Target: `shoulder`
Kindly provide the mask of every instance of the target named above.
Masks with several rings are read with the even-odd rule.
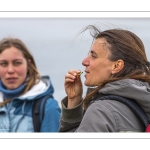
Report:
[[[94,101],[89,107],[87,111],[88,113],[87,115],[91,113],[92,112],[93,114],[97,114],[98,118],[99,117],[105,118],[110,124],[110,122],[114,122],[116,127],[116,131],[141,131],[141,130],[143,126],[139,119],[133,112],[129,107],[121,102],[114,100],[97,100],[99,101]]]
[[[84,131],[91,132],[113,132],[117,131],[117,122],[112,110],[106,105],[105,106],[105,101],[104,103],[101,101],[97,101],[93,103],[87,108],[87,109],[85,113],[78,129],[77,128],[77,132],[86,132]]]
[[[61,111],[59,107],[58,102],[53,98],[48,98],[45,104],[44,117],[42,123],[41,131],[44,132],[58,132],[59,124],[60,115]]]
[[[107,116],[111,117],[110,116],[115,119],[116,118],[115,116],[115,112],[116,114],[119,110],[120,113],[120,109],[125,106],[124,105],[124,104],[121,103],[114,100],[115,101],[111,100],[99,100],[97,101],[93,101],[91,104],[88,108],[86,112],[86,113],[91,114],[89,113],[97,114],[98,116],[102,114],[103,112],[103,116]]]
[[[46,107],[45,111],[51,111],[60,110],[60,108],[58,102],[58,101],[51,97],[49,98],[48,98],[45,105],[47,105],[44,107]]]
[[[97,100],[99,101],[94,101],[89,107],[90,111],[94,111],[99,110],[100,112],[100,110],[107,114],[111,114],[110,113],[115,117],[113,118],[118,118],[118,116],[127,116],[127,114],[131,114],[132,117],[136,117],[135,116],[133,112],[128,106],[121,102],[114,100]]]

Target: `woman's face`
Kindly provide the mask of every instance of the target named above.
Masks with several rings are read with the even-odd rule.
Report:
[[[82,61],[82,65],[85,66],[85,79],[86,79],[84,83],[87,86],[96,86],[100,83],[107,79],[111,76],[111,72],[113,65],[114,62],[113,62],[109,60],[108,59],[109,54],[110,56],[110,52],[106,46],[107,41],[103,38],[97,38],[93,43],[89,53],[87,57]]]
[[[0,78],[2,82],[5,86],[6,88],[11,90],[14,89],[18,88],[25,80],[27,75],[28,68],[27,67],[27,62],[22,53],[20,50],[14,47],[12,47],[5,49],[0,55]]]

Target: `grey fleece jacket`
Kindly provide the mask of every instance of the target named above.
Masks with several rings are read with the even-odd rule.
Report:
[[[67,100],[67,97],[62,100],[62,111],[61,122],[59,132],[144,132],[144,126],[139,119],[132,111],[129,107],[122,103],[114,100],[101,100],[93,102],[88,108],[84,114],[82,107],[82,103],[72,109],[67,109],[66,107],[68,99]],[[140,104],[140,105],[147,114],[150,119],[150,85],[147,83],[132,79],[122,79],[124,80],[115,81],[107,84],[101,89],[99,91],[97,96],[103,94],[110,94],[122,96],[124,97],[133,99]]]

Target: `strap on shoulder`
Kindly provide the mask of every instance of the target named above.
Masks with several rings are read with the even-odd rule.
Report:
[[[115,100],[123,103],[128,106],[132,111],[133,109],[134,114],[135,113],[145,126],[146,127],[148,127],[149,123],[149,119],[145,112],[144,111],[141,107],[135,100],[131,99],[116,95],[106,95],[104,96],[103,96],[97,99],[96,101],[99,100]]]
[[[47,96],[40,98],[34,101],[32,112],[33,124],[34,128],[34,132],[40,132],[41,122],[44,117],[44,113],[46,101],[52,96],[47,95]]]

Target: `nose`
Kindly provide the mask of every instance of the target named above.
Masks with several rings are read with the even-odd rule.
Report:
[[[8,65],[7,71],[9,72],[7,73],[13,73],[14,72],[14,68],[13,65],[9,64],[11,65]]]
[[[83,59],[82,64],[84,66],[88,66],[89,65],[89,61],[88,56],[87,57]]]

